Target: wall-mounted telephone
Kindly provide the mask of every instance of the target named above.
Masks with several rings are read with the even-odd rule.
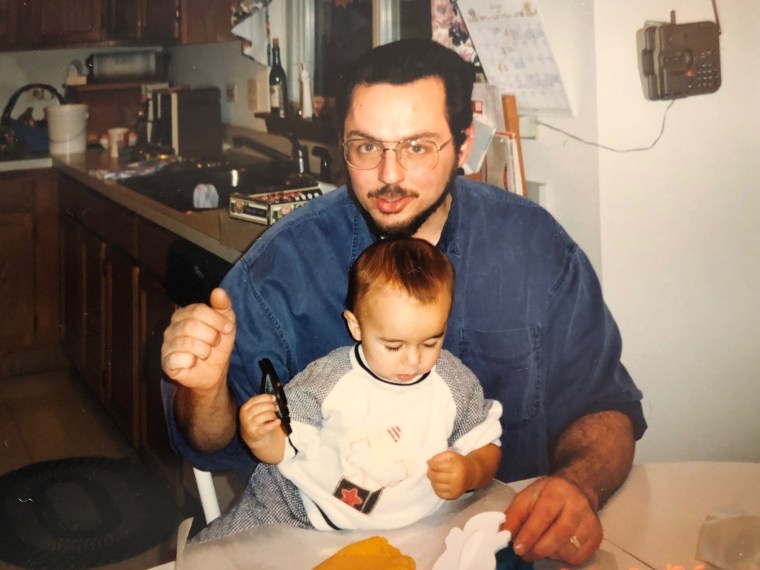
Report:
[[[652,100],[675,99],[693,95],[713,93],[721,86],[721,75],[719,41],[720,29],[718,23],[708,21],[680,24],[675,24],[675,11],[671,11],[671,23],[656,23],[647,25],[637,33],[637,38],[642,85],[646,98]]]

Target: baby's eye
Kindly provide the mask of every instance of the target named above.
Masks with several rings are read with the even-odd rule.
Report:
[[[387,351],[394,352],[398,351],[401,349],[401,345],[386,345],[385,347]]]

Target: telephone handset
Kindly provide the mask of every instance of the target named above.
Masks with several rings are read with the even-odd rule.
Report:
[[[671,23],[657,23],[646,26],[637,33],[640,57],[639,62],[643,89],[646,97],[651,100],[676,99],[693,95],[713,93],[721,86],[721,75],[719,41],[720,29],[717,22],[706,21],[682,24],[675,24],[675,12],[671,11]]]

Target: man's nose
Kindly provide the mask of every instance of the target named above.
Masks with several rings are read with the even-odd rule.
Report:
[[[404,170],[399,161],[395,150],[391,148],[385,148],[383,154],[383,158],[379,166],[378,179],[385,184],[395,184],[404,179]]]

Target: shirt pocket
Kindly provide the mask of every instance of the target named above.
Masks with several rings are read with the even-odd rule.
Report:
[[[522,428],[532,421],[539,413],[541,404],[540,392],[542,383],[540,367],[539,332],[538,327],[498,331],[482,331],[470,329],[460,329],[460,349],[461,359],[475,374],[483,387],[486,397],[499,400],[503,407],[502,424],[505,429],[514,430]]]

